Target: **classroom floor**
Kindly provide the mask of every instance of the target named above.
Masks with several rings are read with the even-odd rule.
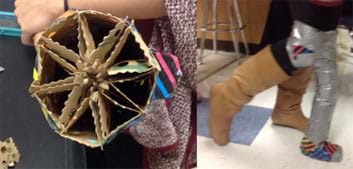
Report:
[[[338,163],[331,163],[318,161],[310,159],[301,154],[299,147],[299,142],[304,134],[299,131],[283,127],[272,125],[270,117],[267,121],[254,140],[251,145],[236,144],[231,143],[223,147],[218,146],[209,138],[201,136],[197,136],[198,154],[198,168],[203,169],[216,169],[214,168],[224,169],[299,169],[303,168],[308,169],[353,169],[353,144],[352,140],[353,136],[353,114],[352,110],[353,96],[353,64],[339,63],[339,77],[340,83],[338,95],[338,99],[331,127],[330,136],[330,141],[334,142],[342,146],[344,150],[344,154],[342,162]],[[221,71],[198,83],[198,88],[204,97],[208,97],[208,93],[210,85],[216,82],[225,80],[227,77],[238,64],[234,63]],[[250,105],[266,108],[272,108],[275,103],[277,88],[273,87],[256,96],[249,104]],[[302,107],[305,114],[308,118],[311,108],[311,104],[314,93],[315,85],[314,81],[312,80],[303,99]],[[207,69],[208,64],[214,64],[219,57],[224,57],[224,53],[221,53],[222,56],[216,54],[212,54],[205,58],[205,63],[198,68]]]

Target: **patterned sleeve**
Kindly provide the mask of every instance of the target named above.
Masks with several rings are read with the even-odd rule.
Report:
[[[165,0],[165,3],[170,24],[172,33],[174,37],[174,52],[179,58],[182,66],[184,78],[179,82],[193,89],[197,88],[196,87],[196,80],[197,68],[196,59],[197,55],[196,50],[197,46],[196,31],[196,0]]]

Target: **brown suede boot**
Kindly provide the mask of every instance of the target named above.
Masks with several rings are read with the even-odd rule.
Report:
[[[212,137],[215,142],[220,145],[226,145],[229,141],[229,131],[232,119],[234,115],[241,111],[243,105],[249,102],[252,98],[255,95],[274,85],[281,83],[288,79],[289,77],[278,64],[273,56],[270,46],[267,46],[255,55],[251,57],[238,67],[234,71],[228,80],[224,82],[216,84],[211,87],[210,96],[209,130]]]
[[[278,90],[276,104],[272,114],[272,118],[273,124],[281,125],[297,129],[301,131],[305,130],[308,124],[308,119],[304,116],[302,112],[301,105],[302,98],[309,83],[314,70],[311,66],[307,68],[303,68],[298,70],[294,72],[290,79],[278,85]]]

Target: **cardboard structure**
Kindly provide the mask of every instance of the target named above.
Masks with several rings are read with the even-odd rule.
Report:
[[[4,141],[0,141],[0,169],[6,169],[9,167],[14,167],[16,162],[17,163],[18,163],[20,158],[20,154],[12,138],[9,138]]]
[[[144,113],[146,106],[150,101],[160,67],[158,62],[154,55],[144,42],[134,26],[134,22],[98,12],[89,10],[90,11],[68,11],[60,17],[44,32],[36,45],[37,55],[37,66],[34,70],[34,80],[29,89],[30,93],[37,99],[50,126],[56,132],[62,136],[93,148],[102,146],[112,140],[116,135],[135,122]]]

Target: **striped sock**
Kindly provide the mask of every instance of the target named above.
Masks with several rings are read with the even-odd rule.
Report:
[[[317,145],[305,137],[304,137],[301,142],[300,148],[303,154],[311,158],[324,161],[338,162],[341,161],[342,157],[342,150],[340,146],[339,145],[327,142],[326,141],[321,143]]]

